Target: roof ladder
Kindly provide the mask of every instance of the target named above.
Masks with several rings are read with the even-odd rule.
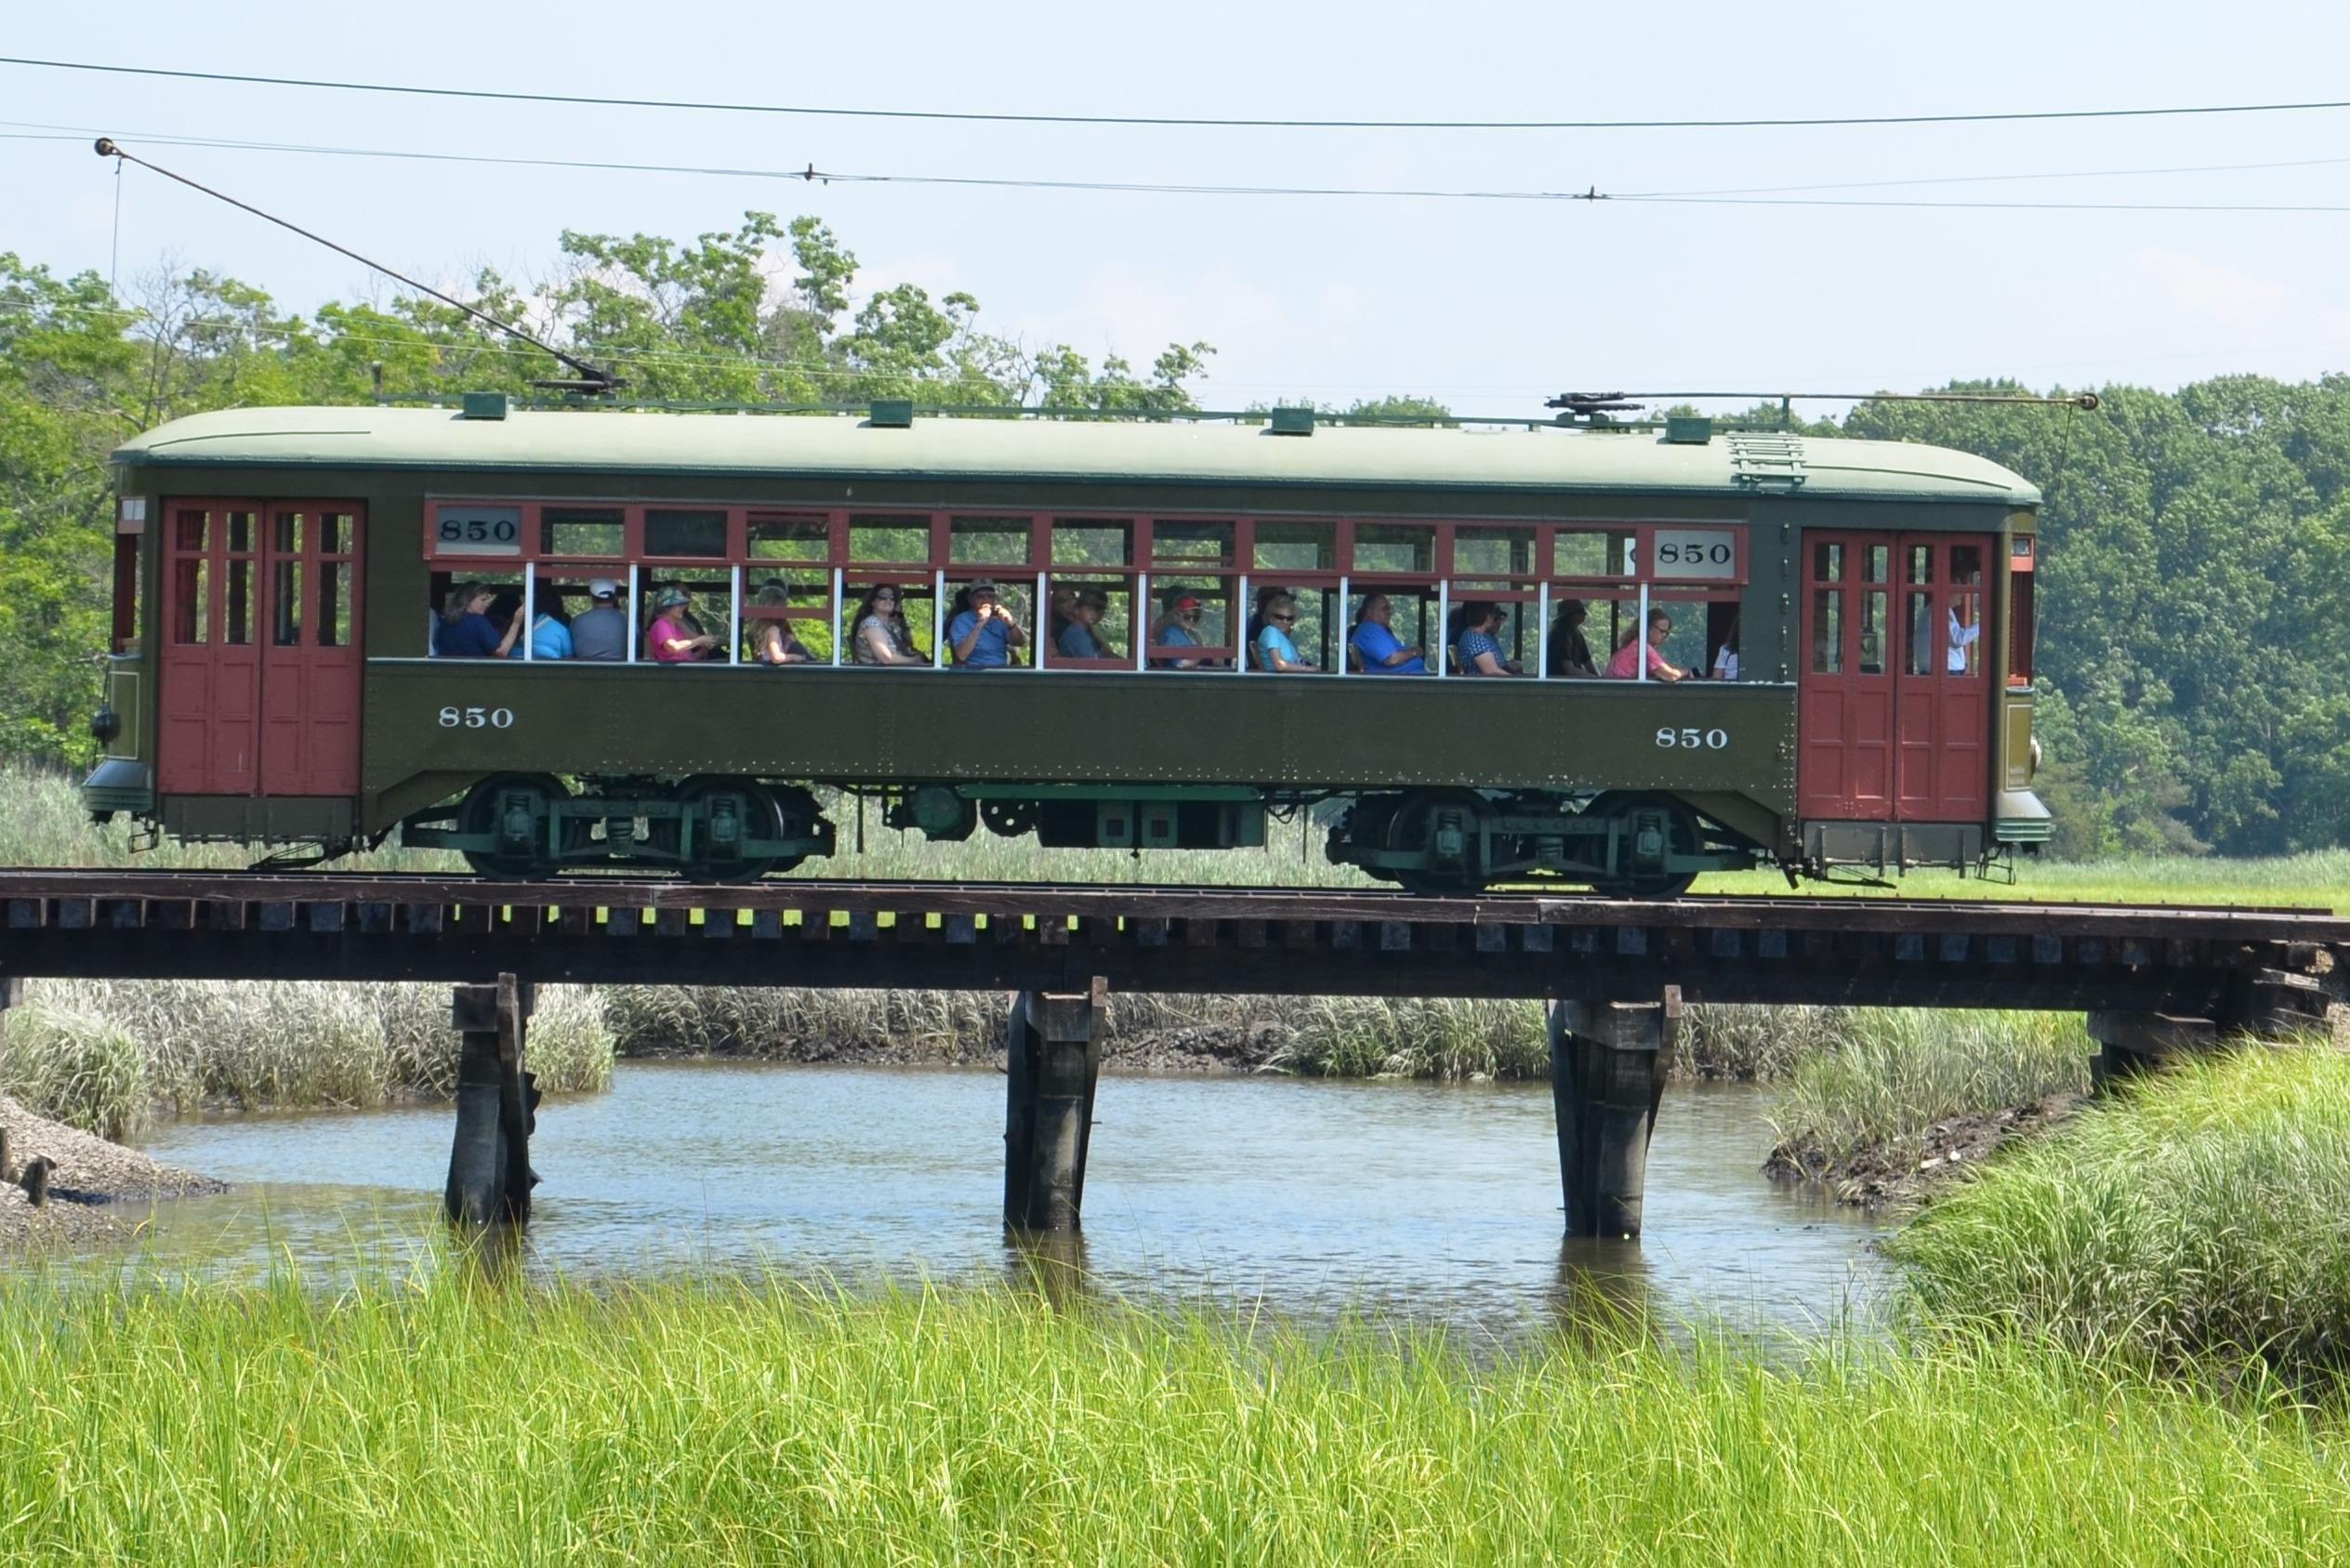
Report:
[[[1807,478],[1803,466],[1802,438],[1789,433],[1745,431],[1729,433],[1726,438],[1731,459],[1733,483],[1749,490],[1783,493],[1801,489]]]

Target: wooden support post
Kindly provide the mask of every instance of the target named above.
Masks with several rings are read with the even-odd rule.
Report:
[[[2091,1011],[2086,1018],[2087,1032],[2100,1048],[2092,1060],[2093,1087],[2102,1091],[2113,1083],[2141,1076],[2176,1055],[2211,1049],[2221,1042],[2222,1031],[2215,1020],[2153,1013]]]
[[[451,1221],[469,1227],[524,1223],[530,1215],[531,1190],[539,1180],[529,1166],[528,1143],[539,1098],[534,1076],[523,1069],[526,1027],[533,1002],[533,986],[507,972],[494,984],[459,985],[454,988],[452,1023],[461,1035],[456,1097],[456,1125],[444,1202]]]
[[[1551,1061],[1567,1234],[1581,1236],[1636,1238],[1642,1230],[1646,1153],[1676,1044],[1682,1012],[1679,986],[1667,986],[1658,1003],[1555,1003],[1550,1017]]]
[[[1097,976],[1086,995],[1021,993],[1012,1002],[1007,1032],[1008,1100],[1004,1221],[1014,1230],[1069,1232],[1078,1228],[1106,1002],[1106,982]]]

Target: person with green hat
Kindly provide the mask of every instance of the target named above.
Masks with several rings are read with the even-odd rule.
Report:
[[[703,630],[692,611],[690,594],[674,585],[660,589],[654,600],[656,617],[646,634],[647,655],[656,663],[689,663],[707,658],[718,646],[718,639]]]

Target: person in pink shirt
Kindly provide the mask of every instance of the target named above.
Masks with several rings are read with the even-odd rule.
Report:
[[[1653,680],[1671,682],[1684,679],[1688,673],[1667,661],[1659,650],[1673,629],[1670,614],[1662,609],[1652,609],[1647,619],[1647,635],[1644,639],[1628,636],[1616,652],[1605,672],[1607,679],[1635,679],[1639,667],[1638,661],[1644,651],[1648,678]]]
[[[662,663],[693,662],[706,658],[719,645],[716,638],[703,631],[691,611],[690,596],[676,586],[664,589],[655,601],[657,614],[646,635],[646,652],[653,661]]]

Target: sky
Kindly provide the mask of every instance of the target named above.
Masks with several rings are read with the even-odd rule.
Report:
[[[86,138],[100,131],[160,163],[442,285],[488,264],[522,281],[552,272],[561,231],[690,235],[735,226],[746,209],[820,216],[861,259],[860,290],[907,282],[975,295],[985,329],[1146,363],[1168,341],[1207,340],[1218,350],[1198,393],[1208,407],[1419,393],[1470,415],[1532,415],[1558,390],[1854,391],[2011,376],[2035,386],[2175,385],[2229,372],[2302,379],[2350,365],[2350,212],[2256,213],[1248,196],[989,189],[516,168],[163,145],[162,137],[785,170],[1018,178],[1630,193],[1856,185],[1795,193],[1814,200],[2350,205],[2350,111],[1967,125],[1620,131],[1233,129],[993,125],[504,103],[113,76],[0,64],[0,247],[62,271],[204,266],[263,286],[291,308],[388,294],[358,265],[134,166],[121,183]],[[11,6],[0,53],[53,59],[400,84],[809,106],[1097,114],[1432,120],[1789,117],[2195,105],[2350,98],[2350,6],[2200,3],[1736,6],[1321,5],[724,6],[214,4],[117,0],[99,28],[77,7]]]

